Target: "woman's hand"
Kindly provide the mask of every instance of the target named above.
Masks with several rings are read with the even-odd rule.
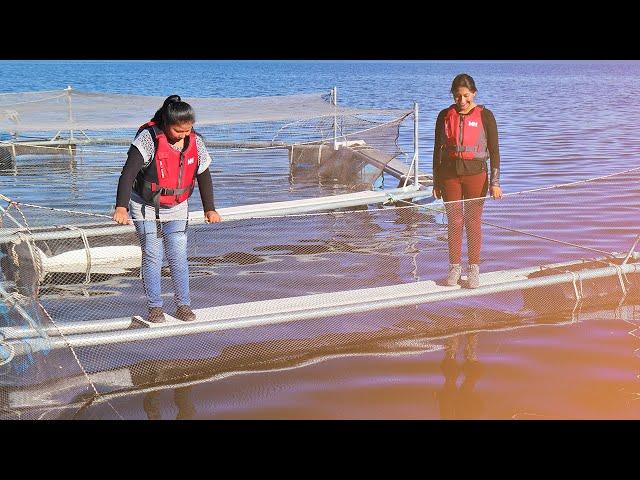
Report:
[[[502,191],[500,187],[498,186],[491,186],[490,189],[490,193],[491,197],[495,199],[499,199],[502,198]]]
[[[441,189],[437,187],[434,186],[433,189],[433,194],[434,198],[438,199],[441,198],[442,194]]]
[[[113,220],[119,224],[123,224],[124,225],[128,224],[132,224],[132,222],[129,218],[127,210],[125,207],[116,207],[113,216]]]
[[[205,222],[208,223],[216,223],[221,221],[222,220],[220,215],[219,215],[217,211],[213,210],[210,210],[205,212]]]

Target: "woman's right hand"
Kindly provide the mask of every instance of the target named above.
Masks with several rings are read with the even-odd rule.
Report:
[[[123,224],[124,225],[128,224],[132,224],[132,222],[129,218],[127,210],[125,207],[116,207],[115,210],[113,217],[113,220],[119,224]]]
[[[442,193],[440,188],[434,186],[433,189],[433,196],[437,199],[441,198],[442,194],[441,196]]]

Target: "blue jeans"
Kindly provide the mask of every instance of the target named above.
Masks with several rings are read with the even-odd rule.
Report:
[[[174,290],[176,306],[183,305],[190,305],[187,248],[187,220],[178,220],[164,221],[157,224],[154,220],[134,221],[142,252],[142,276],[144,288],[147,298],[147,307],[163,307],[163,302],[161,295],[161,270],[163,263],[163,253],[165,254],[169,264],[172,282]],[[160,230],[160,237],[157,235]]]

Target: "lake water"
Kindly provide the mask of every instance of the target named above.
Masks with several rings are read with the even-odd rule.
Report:
[[[82,411],[78,418],[328,418],[415,419],[460,418],[640,418],[638,303],[634,300],[616,309],[616,300],[575,310],[570,300],[539,298],[528,303],[517,293],[329,319],[347,325],[378,325],[385,335],[361,341],[345,333],[334,342],[318,341],[312,321],[257,337],[246,336],[255,349],[220,360],[203,367],[201,376],[177,388],[135,391]],[[640,167],[640,150],[636,130],[640,115],[633,98],[640,85],[640,62],[505,61],[501,62],[333,61],[5,61],[0,62],[0,93],[60,89],[69,85],[79,90],[128,94],[237,97],[307,93],[338,88],[338,103],[357,107],[410,108],[417,101],[420,108],[420,154],[422,169],[431,174],[431,153],[436,113],[451,103],[450,82],[457,73],[466,72],[475,78],[479,92],[476,101],[490,108],[497,119],[502,160],[501,181],[505,194],[591,178]],[[210,230],[195,229],[190,237],[194,307],[203,308],[210,293],[218,305],[441,278],[446,265],[446,229],[427,214],[401,209],[338,216],[244,221]],[[627,251],[639,233],[640,177],[637,171],[592,183],[486,201],[484,221],[606,251]],[[116,183],[125,158],[108,154],[98,164],[87,157],[74,160],[27,157],[0,172],[0,193],[22,202],[108,215],[114,202]],[[340,186],[291,181],[287,160],[274,155],[260,158],[222,157],[214,159],[213,176],[217,207],[299,198],[342,191]],[[484,226],[482,271],[502,270],[595,256],[585,250]],[[296,354],[268,356],[255,345],[269,341],[274,352],[288,349],[295,334],[315,339],[306,351],[298,344]],[[70,298],[73,308],[100,319],[101,312],[82,298]],[[166,363],[152,372],[160,379],[178,378],[182,369]],[[458,347],[457,362],[442,362],[447,350]],[[464,362],[463,351],[468,340],[476,362]],[[400,141],[410,151],[410,124]],[[451,334],[443,337],[433,334],[444,324]],[[106,291],[128,288],[107,284]]]

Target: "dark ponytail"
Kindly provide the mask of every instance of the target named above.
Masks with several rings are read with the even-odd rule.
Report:
[[[192,107],[187,103],[182,101],[180,95],[171,95],[165,99],[161,108],[157,110],[152,119],[160,128],[170,125],[174,125],[187,122],[195,123],[195,113]]]

